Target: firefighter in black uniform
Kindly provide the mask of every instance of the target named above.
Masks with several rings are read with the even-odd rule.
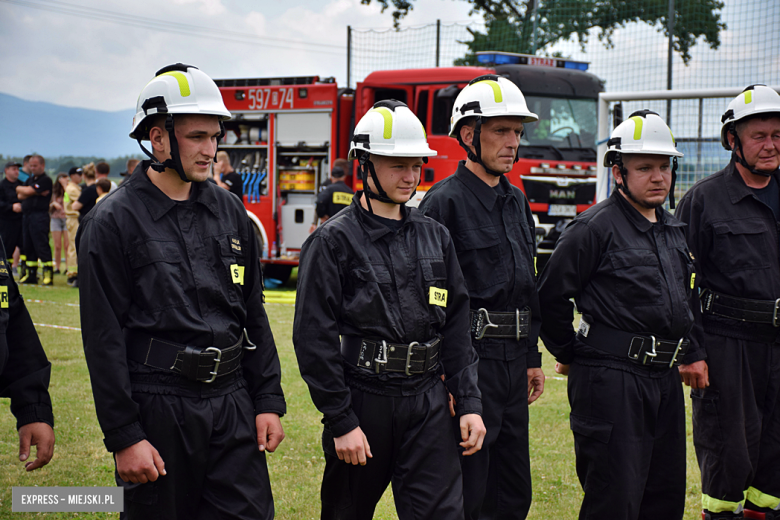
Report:
[[[346,174],[345,170],[340,167],[334,167],[331,173],[331,183],[327,186],[318,194],[316,202],[316,213],[318,218],[323,222],[337,214],[337,213],[351,204],[353,193],[352,189],[347,186],[344,181]]]
[[[33,155],[28,164],[31,174],[23,186],[17,187],[17,195],[22,204],[23,218],[23,244],[22,253],[25,258],[26,268],[25,274],[19,278],[21,284],[38,284],[37,272],[39,258],[43,268],[43,285],[53,285],[53,272],[52,253],[49,241],[50,219],[48,211],[53,187],[52,179],[45,173],[45,159],[38,155]]]
[[[370,519],[388,483],[392,482],[399,519],[460,519],[464,517],[457,444],[452,441],[447,392],[440,376],[443,372],[446,386],[455,398],[465,456],[480,450],[484,433],[477,376],[477,357],[468,338],[468,296],[449,233],[444,227],[404,204],[415,194],[424,160],[436,153],[428,148],[422,124],[402,102],[380,101],[357,123],[349,158],[359,158],[364,189],[356,194],[351,205],[313,232],[302,248],[293,338],[302,376],[308,384],[314,404],[324,415],[323,447],[326,460],[322,486],[322,519]]]
[[[472,457],[461,459],[467,519],[487,518],[526,519],[532,498],[528,436],[528,406],[542,394],[544,382],[537,342],[541,320],[536,290],[534,221],[527,200],[520,190],[510,184],[504,174],[510,171],[517,159],[523,124],[539,118],[529,111],[520,89],[506,78],[491,75],[475,78],[454,101],[451,134],[468,153],[468,161],[461,161],[455,174],[432,186],[419,207],[424,214],[444,224],[450,231],[469,292],[471,307],[470,325],[473,344],[479,356],[479,383],[483,401],[483,417],[487,431],[484,450]]]
[[[125,516],[140,519],[271,519],[274,511],[264,451],[273,451],[284,436],[279,418],[285,411],[277,352],[264,308],[257,243],[243,205],[235,196],[206,181],[222,128],[221,121],[230,117],[215,82],[195,67],[177,64],[160,70],[140,94],[131,138],[151,140],[153,153],[140,146],[152,159],[141,162],[129,179],[97,205],[82,221],[77,238],[83,338],[97,412],[107,449],[115,454],[117,483],[125,488]]]
[[[611,168],[619,188],[610,198],[583,212],[566,228],[540,278],[539,291],[543,321],[541,335],[545,345],[560,363],[559,372],[568,374],[568,392],[571,408],[570,425],[574,435],[577,473],[585,494],[579,516],[580,520],[681,520],[684,510],[686,482],[686,438],[683,393],[677,366],[684,357],[686,362],[698,361],[702,355],[686,338],[694,320],[689,301],[695,301],[695,274],[682,223],[660,207],[673,187],[678,153],[670,130],[659,116],[647,110],[637,112],[614,129],[603,164]],[[578,333],[572,329],[573,298],[582,317]]]
[[[51,400],[48,391],[51,368],[24,302],[11,275],[11,267],[5,258],[0,257],[0,397],[11,399],[11,412],[16,418],[20,444],[19,459],[24,462],[27,471],[32,471],[47,464],[52,459],[55,441]],[[31,444],[37,447],[35,460],[29,460]],[[3,246],[0,239],[0,252]]]
[[[0,236],[7,249],[3,258],[8,260],[8,265],[12,264],[12,257],[16,248],[22,245],[22,206],[15,189],[23,184],[18,180],[20,164],[9,160],[4,167],[4,178],[0,183]]]
[[[739,518],[749,518],[772,520],[780,518],[780,345],[778,309],[780,294],[780,250],[778,246],[780,206],[780,97],[772,88],[758,85],[748,88],[731,102],[722,119],[721,144],[732,152],[732,159],[726,168],[698,182],[682,199],[676,215],[688,224],[687,239],[701,277],[701,314],[695,325],[701,349],[707,352],[707,360],[681,367],[681,372],[692,388],[694,443],[701,472],[704,517],[708,520]]]

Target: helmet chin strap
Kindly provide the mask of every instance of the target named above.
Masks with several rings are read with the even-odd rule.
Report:
[[[458,132],[457,139],[459,144],[467,153],[468,159],[482,166],[485,171],[490,174],[497,177],[503,176],[505,172],[500,172],[489,168],[481,159],[481,135],[482,117],[477,115],[476,119],[474,133],[472,142],[474,147],[475,152],[472,152],[471,148],[464,143]],[[514,162],[517,163],[519,156],[519,147],[515,155]]]
[[[744,158],[744,153],[741,141],[736,133],[733,123],[731,128],[729,131],[734,138],[734,143],[739,151],[738,155],[736,149],[732,148],[732,155],[735,161],[754,174],[762,176],[769,177],[778,170],[777,169],[770,171],[756,169],[750,166]]]
[[[168,113],[165,123],[165,128],[168,132],[171,149],[171,157],[161,163],[152,153],[143,146],[140,138],[136,139],[143,152],[152,160],[151,168],[158,172],[163,172],[169,168],[175,170],[183,182],[192,182],[187,177],[183,169],[179,152],[178,142],[175,136],[173,116]],[[221,128],[223,128],[221,121],[220,123]]]
[[[672,167],[671,178],[672,178],[668,198],[669,196],[670,209],[675,209],[676,206],[675,201],[675,196],[674,194],[677,176],[678,160],[676,156],[671,156]],[[625,167],[623,163],[621,154],[617,153],[613,163],[618,166],[623,182],[617,185],[617,189],[622,191],[630,196],[626,186],[628,170]]]
[[[363,152],[359,159],[359,170],[363,184],[363,191],[366,195],[366,202],[370,213],[374,214],[370,199],[374,199],[380,202],[396,204],[399,204],[388,197],[381,185],[376,174],[375,168],[372,161],[370,161],[368,152]],[[379,194],[377,194],[370,190],[368,186],[368,176],[370,175]]]

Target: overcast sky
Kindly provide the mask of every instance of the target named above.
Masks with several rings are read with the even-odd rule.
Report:
[[[322,77],[335,76],[341,86],[346,80],[346,28],[392,27],[391,10],[381,13],[378,5],[363,6],[359,0],[135,0],[131,1],[78,0],[0,0],[0,17],[3,27],[0,33],[0,92],[35,101],[45,101],[63,105],[112,111],[134,108],[138,94],[157,69],[170,63],[179,62],[195,65],[214,78],[318,75]],[[407,25],[469,20],[469,4],[461,0],[416,0],[414,9],[402,24]],[[236,38],[238,33],[264,38],[251,44],[222,40],[218,37]],[[62,11],[86,11],[93,19],[81,14],[73,15]],[[161,25],[151,28],[155,20],[160,24],[187,24],[183,26]],[[123,19],[122,23],[107,21],[103,18]],[[207,33],[197,27],[210,28],[212,32]],[[178,34],[170,31],[177,30],[188,34]]]

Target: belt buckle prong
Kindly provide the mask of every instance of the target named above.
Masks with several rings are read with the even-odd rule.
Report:
[[[411,366],[411,358],[413,347],[419,346],[419,342],[413,341],[408,346],[406,360],[405,371],[405,375],[410,376],[411,374],[410,370]]]
[[[780,323],[778,323],[778,312],[780,308],[780,298],[778,298],[775,302],[773,313],[773,316],[772,323],[774,327],[780,327]]]
[[[671,360],[669,364],[669,368],[672,368],[677,359],[677,356],[681,348],[684,338],[680,338]]]
[[[208,380],[204,381],[206,383],[211,383],[217,378],[218,368],[220,364],[222,351],[215,347],[207,347],[204,352],[212,351],[216,353],[214,370],[209,373],[213,376]]]
[[[516,339],[519,343],[520,337],[520,313],[519,309],[516,309]]]
[[[650,352],[645,352],[645,355],[643,359],[642,363],[644,366],[647,362],[647,358],[648,356],[652,358],[658,357],[657,356],[656,347],[657,341],[656,337],[654,335],[650,335],[651,341],[652,339],[651,347],[652,351]]]
[[[475,339],[480,341],[484,336],[488,328],[498,328],[498,325],[492,323],[490,320],[488,311],[484,308],[480,308],[478,311],[481,323],[484,319],[484,325]]]
[[[378,366],[381,364],[387,364],[388,356],[388,349],[386,341],[382,340],[380,348],[379,357],[375,358],[375,371],[378,375],[380,371]]]

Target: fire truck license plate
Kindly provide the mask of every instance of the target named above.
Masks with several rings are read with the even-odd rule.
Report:
[[[576,205],[549,204],[548,216],[559,216],[574,217],[577,213],[577,209]]]

